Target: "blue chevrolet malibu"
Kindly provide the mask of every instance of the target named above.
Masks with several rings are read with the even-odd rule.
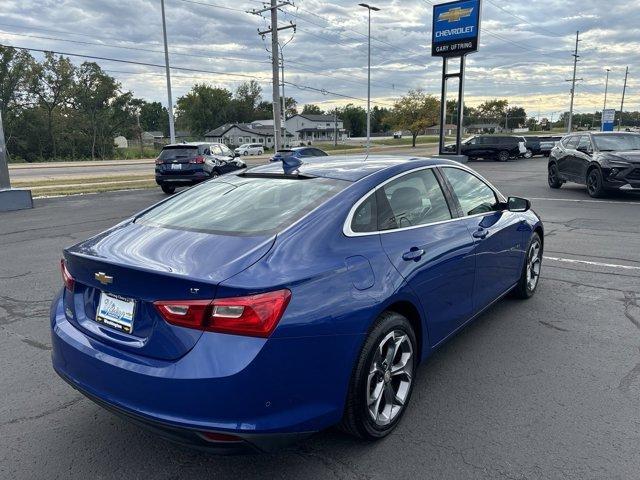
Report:
[[[418,365],[439,346],[509,291],[521,298],[532,297],[538,284],[543,250],[543,225],[526,199],[505,197],[473,170],[448,160],[353,157],[336,161],[311,159],[285,175],[281,165],[272,164],[221,176],[172,197],[98,235],[65,250],[61,266],[64,285],[51,307],[53,367],[64,380],[100,405],[179,442],[223,451],[247,447],[268,450],[335,424],[360,438],[375,439],[391,433],[408,406]]]

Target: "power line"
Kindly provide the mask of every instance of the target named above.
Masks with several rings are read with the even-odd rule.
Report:
[[[83,58],[107,61],[145,66],[159,68],[165,68],[165,65],[129,60],[120,59],[108,57],[89,55],[74,53],[58,51],[47,49],[41,49],[3,44],[0,43],[0,47],[13,48],[21,50],[38,52],[43,53],[51,53],[66,56]],[[183,67],[171,66],[171,69],[182,71],[205,73],[228,76],[234,76],[262,81],[262,79],[254,75],[216,71]]]
[[[522,17],[515,14],[504,8],[491,0],[486,0],[495,7],[501,10],[517,19],[526,23],[534,27],[538,30],[547,31],[550,35],[558,37],[564,37],[565,35],[554,32],[544,27],[535,24]]]

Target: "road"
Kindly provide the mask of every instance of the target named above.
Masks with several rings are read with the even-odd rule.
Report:
[[[419,369],[411,405],[394,435],[370,445],[331,430],[318,433],[306,441],[273,455],[218,457],[177,447],[109,414],[70,388],[51,369],[48,324],[49,301],[61,284],[58,262],[62,248],[107,228],[132,213],[165,197],[157,189],[38,200],[34,210],[0,214],[0,463],[0,479],[104,478],[197,479],[201,478],[364,479],[490,479],[501,478],[528,479],[638,479],[640,463],[640,197],[625,196],[599,200],[588,199],[583,187],[567,186],[552,192],[546,185],[544,158],[505,163],[477,162],[471,164],[506,194],[528,196],[545,222],[547,233],[542,279],[537,295],[528,301],[502,300],[439,350]]]
[[[10,174],[12,181],[19,182],[53,180],[67,181],[79,178],[87,178],[122,177],[147,175],[154,176],[154,159],[143,159],[126,161],[118,160],[111,161],[75,162],[59,162],[28,164],[10,164]],[[421,156],[434,154],[438,148],[433,145],[424,145],[414,148],[407,146],[375,146],[372,151],[399,154]],[[267,161],[270,155],[252,156],[243,157],[248,166],[253,166]],[[337,157],[344,156],[340,154],[331,154]]]

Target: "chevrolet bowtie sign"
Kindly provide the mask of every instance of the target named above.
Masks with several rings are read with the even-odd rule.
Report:
[[[432,56],[444,56],[449,57],[460,56],[477,51],[480,22],[480,0],[461,0],[434,5],[433,11]]]

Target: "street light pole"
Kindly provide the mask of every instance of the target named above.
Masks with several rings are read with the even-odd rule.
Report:
[[[175,143],[175,131],[174,122],[173,105],[171,88],[171,84],[169,60],[167,37],[166,27],[165,12],[164,0],[161,0],[162,23],[163,31],[164,49],[165,57],[166,79],[167,85],[168,103],[169,123],[170,139],[171,143]]]
[[[611,69],[607,67],[606,72],[606,77],[605,86],[604,99],[603,114],[605,109],[606,111],[607,97],[608,87],[609,73]]]
[[[370,149],[371,119],[370,97],[371,97],[371,25],[371,11],[379,11],[380,9],[376,7],[369,5],[365,3],[360,3],[359,6],[367,8],[368,12],[368,69],[367,96],[367,132],[366,153],[368,156]]]

